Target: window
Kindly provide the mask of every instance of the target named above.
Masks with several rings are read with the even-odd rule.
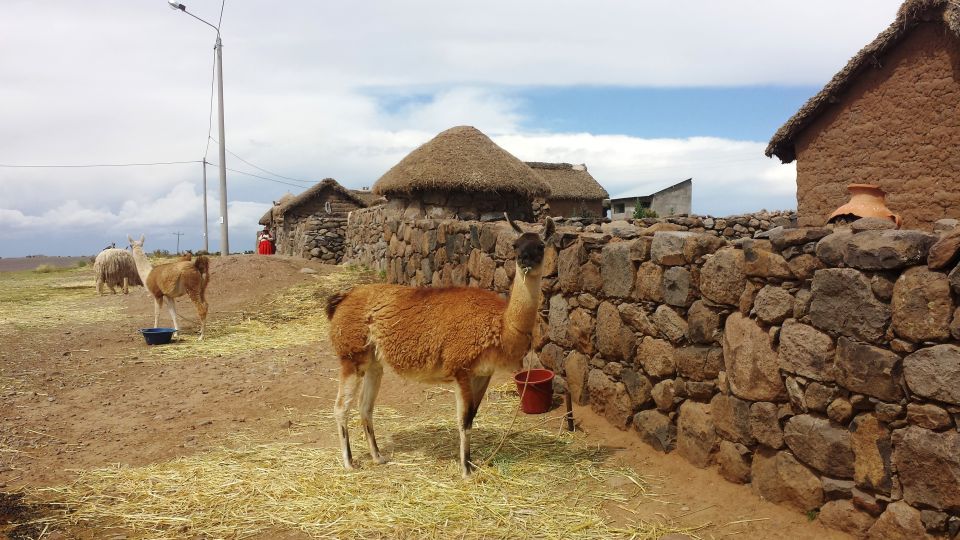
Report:
[[[625,212],[625,203],[618,203],[613,205],[613,213],[618,214],[626,213]]]
[[[326,201],[324,204],[324,209],[326,213],[330,214],[332,213],[332,209],[330,201]]]

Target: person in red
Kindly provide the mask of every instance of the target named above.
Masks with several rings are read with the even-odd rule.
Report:
[[[275,253],[273,241],[274,240],[268,229],[265,229],[258,234],[258,245],[257,250],[260,255],[271,255]]]

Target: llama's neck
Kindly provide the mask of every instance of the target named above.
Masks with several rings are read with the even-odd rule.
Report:
[[[142,249],[133,249],[133,255],[137,270],[143,284],[146,286],[147,281],[147,277],[153,269],[152,265],[148,259]]]
[[[504,326],[503,345],[505,349],[512,350],[517,354],[525,354],[529,348],[532,332],[535,324],[540,301],[541,276],[532,274],[524,275],[519,266],[517,266],[507,307],[504,314]]]

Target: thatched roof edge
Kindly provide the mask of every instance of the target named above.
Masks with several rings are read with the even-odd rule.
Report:
[[[551,192],[548,199],[583,200],[601,200],[609,198],[609,194],[589,172],[584,164],[575,165],[568,163],[526,162],[524,163],[538,173],[543,180],[548,184]]]

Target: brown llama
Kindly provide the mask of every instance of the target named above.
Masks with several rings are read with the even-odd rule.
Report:
[[[159,314],[165,298],[168,302],[168,307],[175,329],[179,332],[175,302],[176,297],[188,295],[196,308],[200,323],[200,333],[199,340],[203,339],[208,306],[205,296],[205,290],[209,282],[209,259],[202,254],[191,260],[184,258],[176,262],[161,264],[153,267],[143,251],[144,235],[137,242],[128,235],[138,272],[155,302],[155,315],[154,328],[159,325]]]
[[[402,377],[430,383],[455,382],[460,446],[459,460],[463,477],[469,476],[474,468],[470,455],[470,437],[473,421],[495,369],[519,370],[530,346],[541,297],[541,277],[545,243],[554,233],[555,223],[548,217],[542,235],[522,231],[509,217],[510,224],[519,234],[513,244],[516,255],[516,270],[508,302],[492,291],[466,287],[425,288],[380,284],[361,285],[329,299],[326,310],[330,322],[330,338],[340,359],[341,366],[335,411],[344,467],[349,470],[353,465],[348,430],[349,413],[357,391],[361,387],[359,412],[373,461],[386,463],[377,446],[372,420],[373,410],[385,363]]]

